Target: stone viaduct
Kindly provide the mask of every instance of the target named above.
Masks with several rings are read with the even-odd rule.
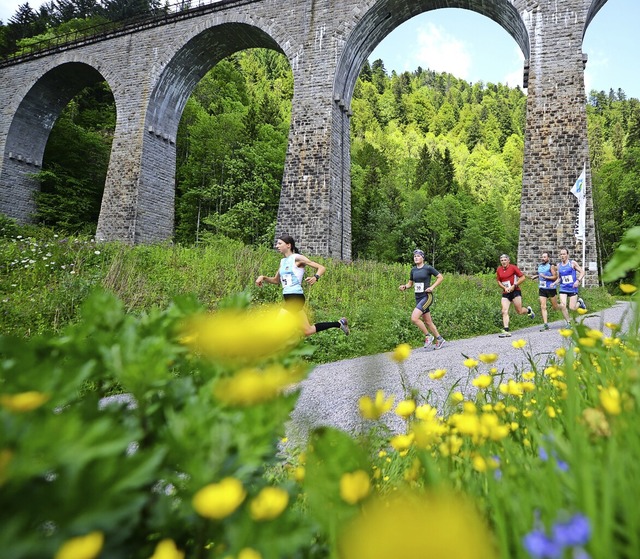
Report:
[[[309,253],[351,260],[350,157],[349,141],[350,105],[355,83],[364,61],[381,41],[398,26],[418,14],[440,8],[472,9],[504,27],[524,54],[523,84],[528,90],[520,237],[518,265],[531,271],[540,251],[566,245],[578,261],[583,248],[573,236],[578,204],[569,190],[587,162],[587,262],[596,263],[596,253],[588,150],[582,41],[588,25],[607,0],[288,0],[212,0],[211,4],[167,15],[148,24],[0,64],[0,212],[26,222],[34,208],[32,194],[38,186],[31,175],[39,170],[50,130],[64,106],[86,85],[105,80],[113,92],[116,108],[116,126],[96,238],[136,243],[166,240],[173,234],[176,132],[186,102],[198,81],[219,61],[237,51],[251,47],[273,48],[287,56],[294,76],[291,125],[278,216],[278,233],[290,232]],[[591,272],[588,283],[598,280]]]

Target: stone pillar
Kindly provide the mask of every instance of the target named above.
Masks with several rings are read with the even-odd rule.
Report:
[[[328,80],[323,86],[310,80],[305,83],[301,77],[296,83],[294,97],[292,101],[292,120],[278,212],[276,236],[285,233],[294,237],[301,251],[346,260],[351,260],[351,191],[350,187],[349,122],[348,110],[341,99],[334,99],[332,84]]]
[[[584,0],[567,0],[561,3],[541,2],[526,14],[525,21],[530,35],[531,45],[528,73],[528,90],[519,248],[517,264],[527,273],[534,272],[541,252],[548,251],[552,256],[552,261],[557,263],[560,248],[567,247],[571,258],[583,265],[583,243],[576,240],[575,231],[578,215],[578,202],[571,189],[586,164],[586,247],[585,253],[586,285],[597,285],[597,271],[590,271],[597,263],[588,144],[584,71],[586,59],[581,50],[585,15]]]
[[[173,121],[167,122],[164,129],[145,123],[147,100],[140,92],[129,92],[129,96],[121,102],[116,101],[118,115],[96,235],[98,241],[118,240],[128,244],[158,242],[170,239],[173,233],[175,186],[175,136],[177,125]]]

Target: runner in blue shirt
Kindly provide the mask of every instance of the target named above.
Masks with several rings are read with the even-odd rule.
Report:
[[[563,247],[560,251],[560,257],[561,261],[557,264],[558,277],[554,283],[554,287],[559,284],[559,294],[561,303],[567,306],[567,298],[569,302],[568,308],[574,312],[577,308],[587,309],[585,303],[578,295],[578,290],[580,283],[584,276],[584,271],[575,260],[570,260],[568,250]]]
[[[308,266],[315,269],[316,273],[304,280],[308,285],[314,285],[327,270],[324,266],[298,253],[294,239],[288,235],[283,235],[277,239],[275,247],[283,256],[278,270],[275,276],[271,277],[260,275],[255,282],[260,288],[265,283],[282,285],[284,301],[284,310],[299,314],[302,329],[306,337],[315,333],[332,328],[340,328],[348,336],[349,330],[347,318],[343,317],[334,322],[322,322],[311,325],[304,310],[305,298],[302,286],[304,274],[304,268]]]
[[[554,284],[558,277],[557,268],[555,265],[550,263],[550,259],[547,252],[541,253],[541,262],[538,266],[538,273],[529,277],[534,280],[538,278],[539,290],[539,298],[543,323],[541,331],[549,330],[547,307],[547,300],[550,300],[554,310],[560,310],[568,325],[569,322],[569,315],[565,304],[557,302],[557,289]]]
[[[408,282],[399,286],[400,291],[404,291],[413,287],[414,289],[416,304],[411,316],[411,320],[422,332],[425,336],[424,348],[429,348],[435,339],[434,349],[441,349],[445,343],[444,339],[439,333],[431,317],[430,308],[433,302],[433,291],[443,280],[443,275],[433,267],[424,263],[424,251],[416,249],[413,254],[415,266],[410,273],[410,278]],[[432,276],[436,278],[434,284],[430,284]],[[429,336],[429,332],[433,333],[433,337]]]

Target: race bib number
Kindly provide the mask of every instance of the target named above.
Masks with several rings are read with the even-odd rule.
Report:
[[[540,279],[539,282],[539,287],[542,288],[546,288],[546,280],[542,279]]]
[[[414,292],[417,293],[423,293],[425,289],[424,283],[422,282],[418,282],[414,284]]]
[[[503,281],[502,284],[503,285],[505,289],[507,289],[511,288],[512,285],[510,281]]]
[[[282,287],[290,287],[293,285],[293,281],[292,274],[281,275],[281,283]]]
[[[574,282],[573,276],[571,275],[565,275],[560,277],[563,284],[573,284]]]

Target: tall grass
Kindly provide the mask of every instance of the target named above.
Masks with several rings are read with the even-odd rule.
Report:
[[[268,285],[262,288],[255,286],[255,279],[259,274],[275,275],[280,257],[276,251],[265,247],[254,248],[225,238],[213,238],[206,246],[191,247],[169,244],[146,245],[131,247],[116,243],[96,243],[88,237],[60,237],[49,229],[10,226],[0,227],[0,332],[26,336],[56,330],[77,319],[78,306],[94,287],[104,287],[119,296],[128,312],[136,313],[166,307],[174,298],[191,294],[207,309],[215,310],[220,301],[242,291],[256,304],[281,301],[279,286]],[[315,286],[306,289],[309,317],[312,322],[335,320],[346,315],[353,333],[346,339],[339,330],[331,330],[309,338],[306,343],[315,347],[314,362],[324,362],[392,350],[399,343],[421,344],[421,334],[409,319],[415,300],[412,293],[399,291],[398,286],[407,281],[412,264],[387,264],[370,261],[341,262],[319,257],[313,257],[327,267],[327,272]],[[471,276],[445,274],[445,280],[436,290],[431,316],[446,339],[455,339],[495,332],[501,328],[500,295],[493,275]],[[604,289],[588,289],[582,294],[592,310],[609,306],[614,301]],[[523,286],[523,300],[537,310],[537,285],[529,280]],[[531,324],[528,317],[512,316],[511,327],[515,329]],[[560,319],[561,315],[550,312],[550,320]]]

